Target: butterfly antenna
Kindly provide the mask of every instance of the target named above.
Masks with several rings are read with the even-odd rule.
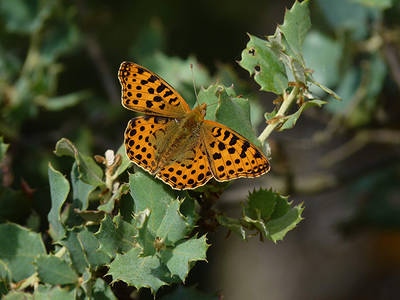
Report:
[[[190,65],[192,76],[193,85],[195,97],[196,97],[196,102],[198,106],[199,104],[198,97],[196,87],[195,79],[194,77],[193,64],[190,64]]]

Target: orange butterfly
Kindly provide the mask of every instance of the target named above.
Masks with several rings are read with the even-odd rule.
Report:
[[[120,67],[118,75],[122,88],[122,105],[128,109],[146,114],[130,120],[125,131],[124,141],[129,159],[148,172],[157,177],[175,189],[193,189],[203,185],[213,177],[219,181],[225,181],[241,177],[257,177],[269,171],[270,167],[269,162],[260,149],[233,130],[219,123],[204,119],[206,112],[206,104],[202,104],[191,110],[188,105],[178,92],[157,75],[141,66],[130,62],[123,62]]]

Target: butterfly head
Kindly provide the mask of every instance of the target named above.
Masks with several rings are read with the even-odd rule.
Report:
[[[197,116],[198,114],[199,120],[199,121],[204,119],[204,118],[206,114],[207,105],[206,103],[202,103],[202,104],[196,106],[193,110],[193,111]]]

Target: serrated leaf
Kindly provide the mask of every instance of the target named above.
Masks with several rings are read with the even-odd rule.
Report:
[[[118,253],[122,252],[126,252],[132,248],[136,243],[134,238],[137,234],[137,231],[135,227],[122,219],[120,215],[116,216],[113,221],[109,215],[105,215],[105,216],[100,225],[99,231],[95,235],[100,243],[100,248],[98,248],[106,253],[111,257],[114,257]]]
[[[283,123],[283,124],[279,129],[279,131],[284,131],[282,130],[290,129],[294,127],[303,110],[310,106],[317,106],[321,107],[322,105],[327,103],[326,101],[318,100],[310,100],[306,102],[294,113],[285,117]]]
[[[68,289],[66,288],[64,289],[57,286],[55,287],[49,287],[41,285],[39,285],[39,288],[34,292],[33,297],[34,295],[34,300],[47,300],[51,299],[60,300],[65,300],[76,299],[76,289]]]
[[[159,258],[156,256],[149,256],[143,257],[139,256],[141,249],[139,248],[132,248],[130,251],[123,255],[118,254],[114,261],[110,265],[108,275],[112,275],[113,282],[121,280],[127,283],[128,285],[136,287],[138,289],[145,287],[150,288],[153,294],[163,285],[167,285],[170,280],[170,275],[167,269],[160,262]]]
[[[199,238],[193,237],[188,240],[186,240],[172,248],[161,251],[161,259],[163,263],[167,266],[172,275],[177,275],[184,282],[189,271],[191,266],[191,262],[202,260],[206,260],[206,252],[209,246],[207,243],[206,236],[204,235]]]
[[[289,211],[281,217],[273,219],[265,224],[269,235],[268,237],[274,242],[278,241],[283,239],[287,232],[295,228],[298,223],[302,220],[301,214],[304,208],[302,205],[298,205],[293,208],[289,209]]]
[[[209,295],[197,290],[193,287],[188,287],[180,286],[177,288],[171,293],[163,297],[162,300],[181,300],[185,299],[189,300],[216,300],[220,299],[220,297],[215,295],[216,296]]]
[[[13,281],[17,282],[30,276],[35,272],[32,263],[37,255],[46,253],[46,251],[42,240],[40,234],[32,232],[25,228],[15,224],[9,223],[4,224],[0,224],[0,240],[3,241],[0,245],[0,259],[6,263],[11,272]]]
[[[276,193],[272,192],[272,190],[267,190],[259,189],[249,193],[248,199],[244,208],[244,214],[250,217],[254,218],[259,217],[266,221],[266,220],[270,219],[272,215],[275,210],[277,199],[280,195]]]
[[[123,195],[128,193],[130,189],[130,187],[128,183],[123,183],[122,186],[121,184],[117,190],[118,191],[114,191],[111,197],[107,202],[103,204],[98,206],[98,210],[105,211],[103,212],[111,213],[114,209],[115,202],[119,200]]]
[[[0,163],[2,162],[5,156],[5,152],[6,153],[9,146],[9,144],[5,144],[3,141],[3,137],[1,135],[0,137]]]
[[[89,195],[94,191],[96,187],[92,185],[86,183],[79,178],[79,173],[78,169],[77,164],[78,163],[74,162],[71,172],[71,181],[73,193],[73,207],[81,210],[85,210],[88,208],[89,202]]]
[[[77,283],[79,277],[78,276],[68,263],[60,258],[53,255],[42,255],[37,257],[35,261],[35,267],[39,277],[42,282],[47,283],[54,285],[61,284],[73,284]]]
[[[276,54],[271,48],[271,43],[251,35],[249,35],[250,40],[245,48],[242,52],[240,66],[247,70],[252,75],[254,74],[255,81],[261,86],[261,90],[273,92],[279,95],[287,88],[288,82],[285,67]]]
[[[247,239],[245,230],[241,223],[239,219],[236,219],[232,218],[222,215],[217,215],[216,218],[219,224],[225,227],[229,230],[237,234],[244,240],[246,240]]]
[[[73,144],[67,139],[63,138],[57,142],[55,151],[53,152],[58,156],[62,156],[66,155],[74,158],[77,164],[79,173],[80,175],[80,179],[86,183],[92,185],[96,187],[104,184],[103,179],[102,181],[103,176],[103,172],[99,165],[98,166],[91,157],[81,154]]]
[[[6,295],[6,296],[1,299],[3,300],[33,300],[33,296],[31,294],[22,292],[11,291],[11,292]]]
[[[297,58],[301,62],[303,61],[302,56],[302,48],[304,40],[311,26],[311,20],[310,20],[308,4],[310,3],[306,0],[301,2],[295,1],[295,2],[291,9],[286,11],[283,25],[279,26],[281,31],[284,35],[287,42],[291,49],[295,54]]]
[[[51,201],[51,209],[48,215],[48,219],[50,228],[49,230],[51,235],[55,241],[61,240],[65,235],[65,229],[60,216],[61,209],[68,195],[70,188],[69,182],[60,172],[56,170],[49,163],[48,169],[48,173],[50,189]]]
[[[79,233],[78,231],[77,237],[84,250],[89,265],[93,268],[107,264],[111,259],[111,257],[105,253],[101,248],[99,250],[100,244],[95,235],[86,228],[83,228]]]

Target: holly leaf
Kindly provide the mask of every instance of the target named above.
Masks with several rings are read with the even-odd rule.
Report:
[[[173,248],[169,248],[161,251],[161,260],[168,268],[172,275],[177,275],[184,282],[192,265],[191,263],[197,261],[202,260],[206,261],[206,252],[209,246],[207,243],[206,236],[204,235],[199,238],[193,237],[180,243]]]
[[[123,255],[117,254],[115,259],[110,265],[108,275],[112,276],[114,282],[121,280],[132,286],[136,287],[138,289],[145,287],[150,288],[152,293],[155,294],[160,287],[164,285],[168,285],[171,282],[170,275],[166,267],[162,265],[158,257],[156,256],[146,256],[144,257],[140,256],[141,248],[133,248]]]
[[[273,46],[269,42],[256,37],[249,34],[250,41],[247,44],[241,55],[242,59],[240,60],[239,65],[248,71],[252,77],[253,74],[256,82],[261,86],[261,90],[273,92],[276,94],[281,95],[288,85],[288,79],[286,73],[285,67],[271,47]]]

